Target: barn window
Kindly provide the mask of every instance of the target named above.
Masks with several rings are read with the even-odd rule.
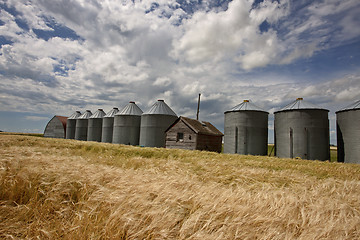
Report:
[[[189,135],[189,140],[191,140],[191,135]]]
[[[177,135],[177,141],[178,141],[182,142],[184,139],[184,134],[180,132],[178,132]]]

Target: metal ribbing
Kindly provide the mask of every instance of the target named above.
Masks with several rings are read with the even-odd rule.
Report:
[[[131,145],[139,145],[140,130],[141,114],[144,112],[132,101],[114,116],[113,142],[113,143]]]
[[[66,131],[66,139],[75,139],[76,123],[76,119],[81,115],[80,111],[77,111],[71,115],[67,120]]]
[[[329,135],[329,129],[328,110],[320,109],[298,109],[296,110],[291,110],[275,112],[275,118],[274,122],[275,132],[275,140],[276,156],[283,158],[294,158],[298,157],[303,159],[318,160],[330,160]]]
[[[93,115],[89,117],[88,122],[88,128],[87,141],[95,141],[99,142],[101,141],[102,133],[102,124],[103,118],[106,114],[105,113],[102,109],[98,109]]]
[[[246,111],[225,112],[224,131],[224,153],[230,153],[257,155],[267,155],[268,133],[268,112],[246,110]]]
[[[118,108],[115,107],[104,116],[102,124],[102,132],[101,141],[103,142],[112,143],[113,139],[113,134],[114,118],[115,114],[119,112]]]
[[[360,119],[360,108],[350,110],[344,110],[336,112],[337,134],[337,145],[338,161],[348,163],[355,163],[360,164],[360,123],[359,125]]]

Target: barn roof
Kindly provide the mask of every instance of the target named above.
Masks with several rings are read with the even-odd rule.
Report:
[[[221,132],[214,126],[209,122],[203,121],[199,121],[195,119],[188,118],[186,117],[181,116],[165,131],[167,132],[175,125],[180,121],[182,121],[191,129],[197,134],[209,135],[216,136],[223,136],[223,133]]]
[[[68,117],[55,115],[55,117],[57,117],[59,119],[63,126],[66,131],[66,126]]]

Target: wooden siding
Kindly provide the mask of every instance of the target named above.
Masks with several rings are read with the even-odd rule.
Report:
[[[166,136],[166,148],[171,148],[184,149],[195,150],[196,148],[196,139],[197,137],[194,131],[193,131],[182,121],[177,122],[172,128],[167,131]],[[177,136],[178,133],[182,133],[184,134],[183,141],[178,141]]]
[[[167,131],[166,136],[166,148],[188,149],[189,150],[203,150],[210,151],[221,152],[222,146],[222,136],[217,136],[201,134],[197,134],[182,121],[180,120]],[[178,133],[184,133],[183,141],[178,141]]]
[[[213,136],[200,134],[198,135],[197,144],[197,150],[202,150],[219,152],[220,154],[222,147],[222,136]]]

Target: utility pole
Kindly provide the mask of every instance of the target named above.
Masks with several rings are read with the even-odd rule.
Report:
[[[199,115],[200,103],[200,99],[201,93],[199,93],[198,100],[197,112],[196,116],[196,120],[199,120]]]

